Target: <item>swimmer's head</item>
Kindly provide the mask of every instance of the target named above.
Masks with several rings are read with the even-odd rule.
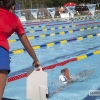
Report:
[[[58,79],[65,84],[67,84],[67,81],[65,76],[61,75],[59,75]]]

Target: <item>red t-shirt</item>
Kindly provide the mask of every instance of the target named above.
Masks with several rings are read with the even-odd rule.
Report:
[[[17,17],[17,16],[7,10],[3,9],[0,8],[0,46],[4,47],[5,49],[9,51],[9,47],[8,40],[7,39],[15,32],[18,34],[24,34],[25,32],[23,27],[20,21]]]

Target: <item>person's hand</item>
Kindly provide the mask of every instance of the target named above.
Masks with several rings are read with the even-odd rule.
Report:
[[[41,66],[40,62],[38,60],[37,62],[33,62],[32,65],[33,66],[37,68]]]

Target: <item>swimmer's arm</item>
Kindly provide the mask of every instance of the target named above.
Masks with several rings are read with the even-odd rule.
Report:
[[[59,92],[65,88],[70,84],[74,82],[71,81],[68,81],[68,83],[66,85],[62,86],[61,87],[50,94],[51,95],[55,94]]]
[[[58,89],[51,93],[50,96],[55,94],[59,92],[65,88],[70,84],[74,82],[71,80],[69,81],[68,81],[66,85],[62,86]]]
[[[59,92],[64,89],[67,85],[63,85],[65,86],[62,86],[58,89],[51,93],[51,95],[55,94]]]

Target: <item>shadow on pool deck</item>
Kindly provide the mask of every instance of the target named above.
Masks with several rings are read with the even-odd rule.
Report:
[[[4,100],[17,100],[19,99],[15,99],[5,98],[1,99]]]

